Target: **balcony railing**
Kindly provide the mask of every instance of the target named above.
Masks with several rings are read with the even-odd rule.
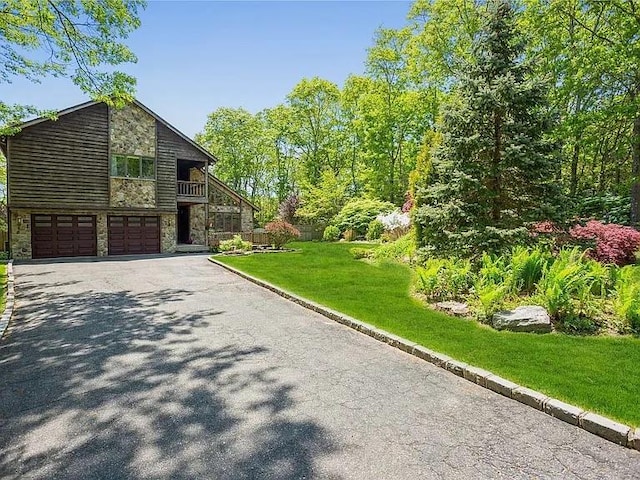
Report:
[[[177,181],[177,195],[180,197],[185,197],[198,198],[205,197],[205,183],[201,182],[183,181]]]

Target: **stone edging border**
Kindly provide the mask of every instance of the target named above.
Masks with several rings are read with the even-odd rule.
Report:
[[[14,274],[13,271],[13,260],[10,260],[7,264],[7,286],[5,310],[0,319],[0,340],[3,336],[8,326],[13,313],[15,300]]]
[[[547,396],[534,390],[521,386],[487,371],[456,360],[400,337],[296,295],[220,262],[209,257],[209,261],[237,275],[317,313],[409,354],[431,363],[471,382],[541,411],[549,415],[617,444],[640,451],[640,428],[634,428]]]

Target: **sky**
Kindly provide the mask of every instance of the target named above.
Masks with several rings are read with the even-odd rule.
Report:
[[[137,64],[117,67],[137,78],[137,99],[191,138],[202,129],[208,114],[220,107],[242,107],[254,113],[282,103],[285,97],[302,78],[318,76],[341,86],[349,74],[363,74],[365,59],[377,27],[398,28],[404,26],[411,2],[401,0],[383,1],[168,1],[151,0],[140,16],[142,24],[125,42],[139,58]],[[43,109],[60,110],[89,100],[69,79],[46,79],[38,85],[21,79],[2,87],[1,96],[6,103],[31,104]]]

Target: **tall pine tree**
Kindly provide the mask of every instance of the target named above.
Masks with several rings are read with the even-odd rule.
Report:
[[[517,30],[515,13],[509,1],[495,0],[488,3],[483,28],[474,45],[473,59],[466,67],[456,91],[444,112],[441,123],[442,143],[434,153],[428,185],[418,190],[416,197],[418,207],[414,215],[419,242],[439,255],[460,254],[472,255],[485,251],[498,251],[518,241],[525,232],[527,222],[550,218],[559,199],[560,190],[556,183],[556,176],[560,165],[554,144],[546,135],[552,125],[544,85],[532,77],[530,68],[524,57],[524,42]]]

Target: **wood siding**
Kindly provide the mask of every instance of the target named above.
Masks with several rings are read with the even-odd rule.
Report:
[[[177,197],[176,186],[177,176],[176,167],[178,159],[185,160],[191,160],[201,162],[207,162],[208,158],[201,152],[176,134],[159,121],[157,123],[157,206],[164,209],[171,208],[177,211]]]
[[[29,207],[38,207],[103,208],[109,206],[108,111],[106,104],[98,104],[62,116],[56,121],[46,121],[29,127],[9,140],[8,178],[9,204],[12,208]]]

